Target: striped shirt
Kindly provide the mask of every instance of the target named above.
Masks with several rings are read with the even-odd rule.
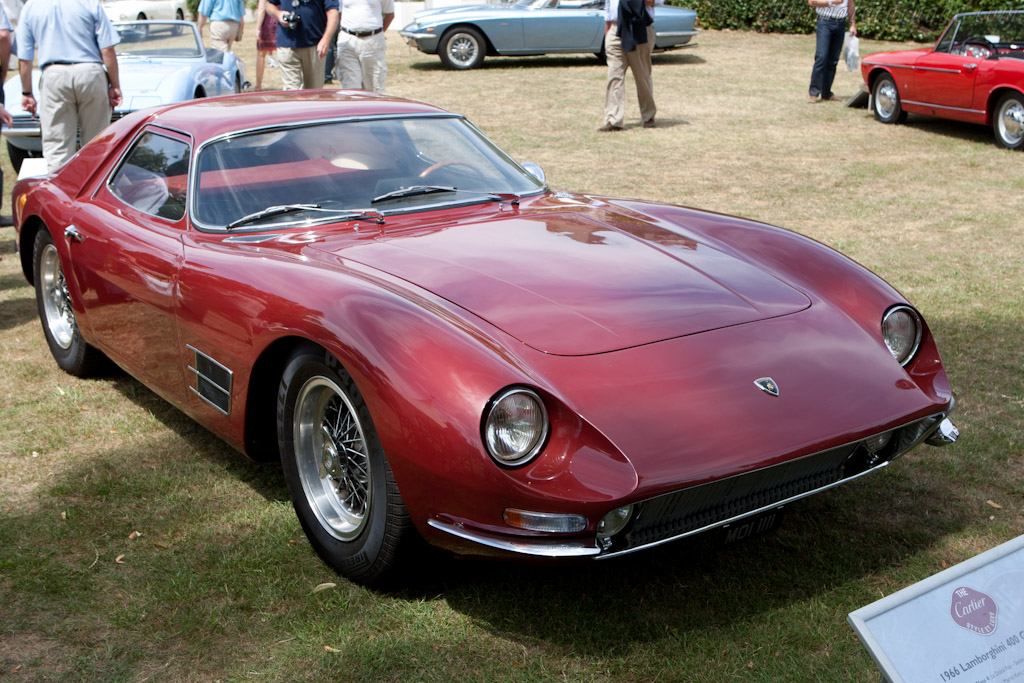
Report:
[[[843,19],[847,18],[848,12],[848,0],[842,0],[841,4],[837,5],[831,5],[824,7],[817,7],[816,10],[818,16],[823,18],[836,19]]]

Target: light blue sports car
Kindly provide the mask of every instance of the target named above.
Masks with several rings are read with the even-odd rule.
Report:
[[[604,0],[519,0],[511,4],[448,7],[417,12],[414,21],[399,31],[408,44],[427,54],[437,54],[447,68],[462,70],[478,67],[486,56],[519,56],[564,53],[592,53],[604,60]],[[697,16],[694,10],[660,4],[655,11],[656,52],[693,46],[692,39],[698,32],[695,28]]]
[[[232,53],[204,47],[197,25],[187,21],[133,21],[113,24],[121,39],[116,49],[123,102],[114,112],[114,119],[136,110],[156,105],[241,91],[248,86],[244,62]],[[30,117],[21,107],[21,79],[16,74],[4,84],[6,107],[14,119],[12,127],[3,131],[12,164],[17,171],[25,158],[42,156],[39,118]],[[33,88],[38,97],[39,69],[34,69]]]

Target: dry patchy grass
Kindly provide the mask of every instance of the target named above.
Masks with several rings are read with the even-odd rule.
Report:
[[[839,248],[890,280],[921,308],[939,340],[953,383],[963,440],[954,448],[919,450],[871,481],[804,501],[777,534],[728,550],[686,543],[616,562],[553,570],[435,560],[441,573],[406,591],[372,594],[327,572],[303,541],[275,467],[250,464],[132,380],[114,372],[95,381],[75,380],[56,370],[41,336],[31,288],[19,277],[10,229],[0,230],[0,545],[0,676],[18,680],[549,680],[724,680],[867,680],[875,668],[844,621],[853,609],[1024,532],[1024,344],[1021,340],[1024,258],[1024,155],[998,150],[986,129],[912,117],[907,126],[881,126],[864,110],[804,102],[814,38],[706,31],[694,50],[655,56],[659,128],[641,130],[634,101],[627,102],[627,131],[599,135],[605,71],[591,56],[490,59],[476,72],[453,73],[389,35],[389,91],[396,95],[431,101],[465,114],[516,158],[541,163],[553,188],[669,201],[781,224]],[[839,72],[836,92],[853,95],[860,75]],[[250,38],[241,49],[253,78],[256,55]],[[5,158],[4,196],[9,197],[12,174]],[[862,42],[862,54],[895,46]],[[278,71],[269,69],[266,87],[279,86]],[[312,593],[324,581],[337,587]]]

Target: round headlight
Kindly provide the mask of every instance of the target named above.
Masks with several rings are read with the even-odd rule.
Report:
[[[892,355],[902,366],[910,362],[918,349],[921,340],[922,330],[921,319],[917,312],[907,306],[898,306],[888,310],[882,319],[882,332],[885,343]]]
[[[501,392],[489,403],[484,415],[483,434],[486,447],[490,455],[502,465],[516,466],[524,464],[536,456],[544,445],[548,431],[548,420],[546,410],[539,396],[533,391],[522,388],[513,388]]]

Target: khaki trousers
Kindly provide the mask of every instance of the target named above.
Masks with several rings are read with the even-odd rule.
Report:
[[[210,21],[210,45],[214,48],[226,52],[231,51],[231,44],[236,41],[239,29],[239,22],[226,20]]]
[[[605,36],[605,47],[607,62],[607,73],[605,115],[605,123],[619,127],[623,126],[625,110],[625,75],[627,68],[631,71],[635,82],[642,120],[646,122],[653,119],[656,113],[656,108],[653,93],[651,54],[655,41],[655,35],[653,25],[647,27],[648,43],[638,44],[633,52],[624,52],[617,31],[617,24],[613,21]]]
[[[323,87],[325,78],[325,59],[318,56],[316,46],[300,48],[279,47],[277,49],[283,90],[318,89]]]
[[[39,86],[40,92],[38,112],[42,131],[42,146],[48,172],[52,173],[77,152],[79,136],[84,145],[111,123],[111,112],[106,71],[101,63],[81,63],[77,64],[51,64],[44,69],[40,77]]]
[[[385,93],[387,72],[386,55],[386,40],[384,31],[369,37],[358,37],[340,30],[337,43],[337,70],[342,89],[362,89],[379,93]]]

